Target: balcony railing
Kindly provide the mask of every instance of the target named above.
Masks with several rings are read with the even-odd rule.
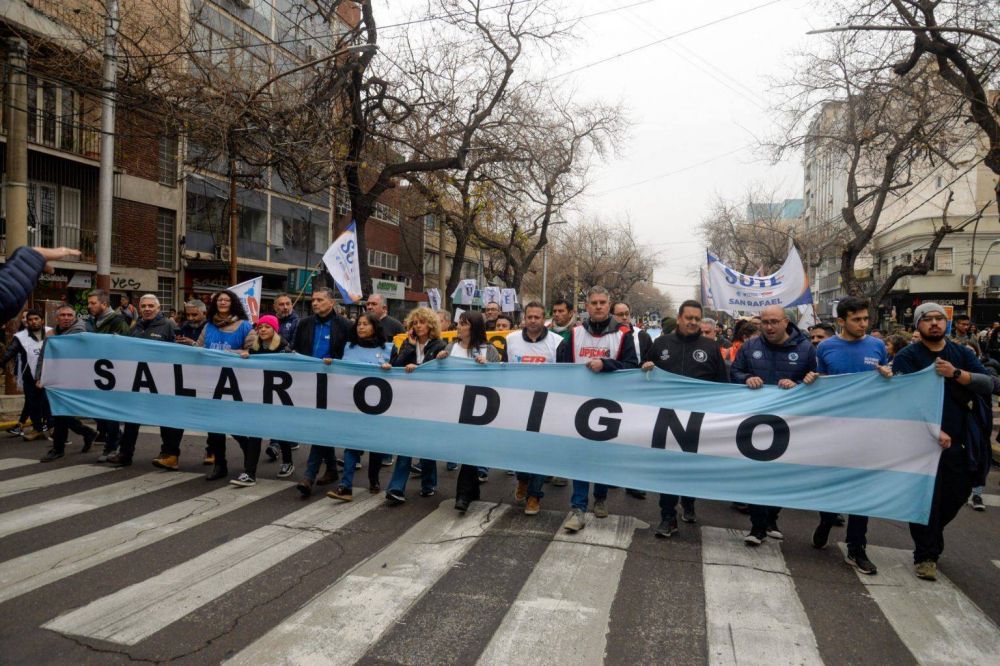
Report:
[[[28,140],[30,144],[38,145],[69,152],[91,159],[98,160],[100,153],[100,130],[92,126],[55,120],[40,113],[36,115],[37,121],[35,136],[29,133]],[[0,126],[0,135],[7,135],[6,127]]]

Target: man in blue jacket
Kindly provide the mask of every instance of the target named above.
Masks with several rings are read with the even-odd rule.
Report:
[[[730,378],[732,383],[744,384],[753,391],[765,385],[775,385],[783,389],[792,389],[800,383],[812,383],[818,376],[815,371],[817,366],[816,351],[808,337],[789,321],[782,307],[777,305],[764,308],[760,314],[762,335],[747,340],[740,349],[730,369]],[[749,546],[759,546],[767,536],[777,539],[784,538],[776,523],[780,508],[755,505],[750,505],[750,513],[752,527],[744,542]]]

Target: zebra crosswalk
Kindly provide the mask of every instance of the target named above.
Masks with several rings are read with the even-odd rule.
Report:
[[[338,503],[321,498],[302,504],[289,481],[260,480],[250,489],[195,482],[196,474],[123,470],[116,474],[95,473],[90,465],[66,465],[42,472],[0,461],[0,467],[22,475],[0,481],[0,497],[20,497],[19,506],[0,505],[0,651],[6,663],[106,663],[106,653],[123,654],[137,660],[240,664],[413,663],[471,664],[625,663],[611,655],[628,654],[649,663],[812,664],[846,661],[816,614],[831,613],[816,585],[796,583],[804,562],[830,561],[829,584],[864,599],[880,616],[884,638],[900,643],[915,664],[994,664],[1000,651],[997,604],[978,605],[985,597],[962,576],[930,583],[914,578],[909,550],[869,545],[881,572],[875,577],[851,574],[834,548],[820,554],[801,539],[745,547],[743,530],[698,525],[671,540],[654,539],[648,522],[620,513],[591,521],[579,534],[564,534],[557,500],[548,500],[540,516],[525,518],[507,496],[473,503],[466,515],[455,512],[450,499],[417,500],[390,511],[380,495],[358,493],[352,503]],[[675,586],[704,593],[677,596],[663,618],[638,615],[631,597]],[[671,654],[640,652],[651,634],[661,633],[661,644],[671,645],[673,617],[687,617],[686,638]],[[975,585],[1000,587],[1000,547],[981,554],[984,566]],[[59,538],[69,524],[102,513],[93,530],[79,529]],[[866,621],[848,614],[829,623],[845,629],[840,639],[850,641],[852,622]],[[304,562],[342,555],[345,561],[328,567],[307,566]],[[995,515],[969,512],[981,524],[996,533]],[[69,493],[48,500],[38,490],[63,485]],[[224,539],[203,537],[225,521]],[[95,571],[127,571],[121,579],[96,576]],[[867,646],[872,661],[880,661],[878,640]],[[158,549],[172,553],[179,540],[182,555],[160,559]],[[279,574],[303,568],[291,583]],[[155,509],[136,514],[147,500]],[[118,521],[114,511],[131,504]]]

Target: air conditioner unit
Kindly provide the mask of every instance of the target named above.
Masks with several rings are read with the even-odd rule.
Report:
[[[231,250],[230,246],[226,245],[215,245],[215,255],[216,259],[226,262],[229,262],[231,259]]]

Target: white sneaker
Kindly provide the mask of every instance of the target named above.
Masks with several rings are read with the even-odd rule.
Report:
[[[232,479],[229,483],[232,485],[240,487],[250,487],[255,485],[255,479],[246,473],[241,473],[236,479]]]
[[[290,463],[283,463],[280,468],[278,474],[277,472],[277,477],[281,478],[285,478],[291,476],[295,469],[294,464]]]
[[[582,511],[579,509],[573,508],[569,517],[564,524],[563,527],[566,531],[573,533],[577,532],[583,529],[586,524],[585,517]]]

